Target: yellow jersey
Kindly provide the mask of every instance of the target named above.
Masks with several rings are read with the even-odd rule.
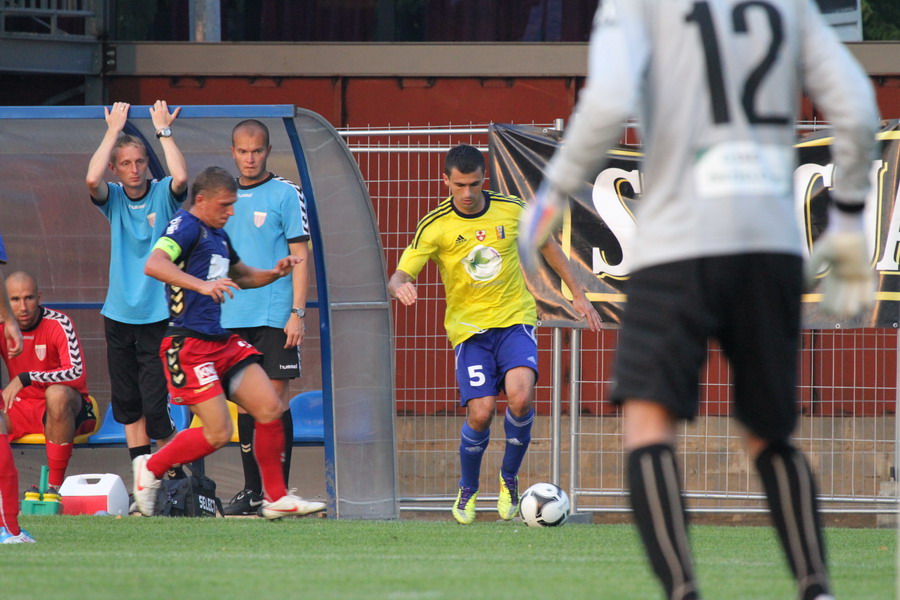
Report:
[[[474,335],[491,328],[501,328],[519,324],[535,325],[537,318],[535,302],[527,287],[520,266],[516,241],[519,217],[525,206],[521,199],[484,190],[485,208],[477,214],[469,215],[460,212],[452,205],[452,196],[443,201],[418,223],[413,241],[402,254],[397,269],[415,278],[430,258],[437,264],[445,287],[446,305],[444,325],[453,347]]]

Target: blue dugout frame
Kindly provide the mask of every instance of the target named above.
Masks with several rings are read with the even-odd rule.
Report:
[[[314,248],[324,248],[313,188],[301,141],[293,121],[296,111],[296,105],[189,105],[182,107],[177,119],[228,118],[234,119],[257,118],[281,118],[289,139],[306,201],[310,224],[310,236]],[[334,440],[332,372],[332,358],[330,316],[327,310],[319,310],[320,339],[325,427],[326,470],[335,468]],[[15,106],[0,108],[0,119],[38,120],[43,119],[105,119],[104,106]],[[307,303],[307,307],[318,309],[329,304],[323,252],[312,252],[315,267],[318,299]],[[152,147],[136,128],[132,126],[125,129],[141,138],[148,150],[149,166],[152,175],[157,178],[165,176],[162,164]],[[49,307],[63,309],[101,309],[103,304],[94,302],[60,302],[48,303]],[[132,105],[128,119],[149,119],[149,105]],[[336,498],[331,478],[326,477],[327,492],[330,498]],[[177,108],[177,104],[169,107]]]

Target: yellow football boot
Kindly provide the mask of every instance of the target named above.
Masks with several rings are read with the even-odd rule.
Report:
[[[517,475],[511,478],[504,478],[502,474],[500,476],[500,491],[497,503],[497,508],[501,518],[504,520],[511,520],[518,514],[519,510],[518,479]]]
[[[476,499],[479,492],[473,491],[467,487],[460,487],[457,498],[452,507],[452,513],[457,522],[463,525],[471,524],[475,520],[476,514]]]

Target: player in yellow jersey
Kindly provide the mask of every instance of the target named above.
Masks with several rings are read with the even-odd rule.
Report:
[[[498,394],[504,390],[509,401],[504,421],[506,444],[500,475],[499,514],[506,521],[518,514],[518,472],[531,438],[534,388],[537,378],[537,350],[534,329],[537,317],[534,298],[529,293],[520,267],[517,245],[518,220],[526,204],[521,199],[484,190],[485,164],[481,152],[470,145],[452,147],[445,160],[443,180],[452,194],[419,222],[412,243],[406,248],[388,284],[389,293],[405,305],[415,304],[418,294],[412,282],[430,258],[438,265],[446,293],[445,329],[454,348],[461,403],[468,411],[461,433],[460,457],[461,473],[458,495],[451,512],[460,524],[473,523],[483,454],[487,447]],[[600,328],[600,319],[569,267],[567,258],[556,242],[550,239],[541,247],[542,255],[572,291],[574,307],[594,332]]]

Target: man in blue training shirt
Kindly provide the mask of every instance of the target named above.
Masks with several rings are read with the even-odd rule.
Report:
[[[157,101],[149,111],[171,175],[158,181],[147,177],[148,162],[147,149],[139,138],[123,133],[128,117],[130,104],[117,102],[111,110],[104,109],[108,128],[88,167],[86,182],[92,201],[110,222],[111,244],[108,293],[103,308],[108,365],[114,418],[125,425],[126,441],[132,459],[150,452],[151,438],[162,446],[171,438],[175,430],[169,413],[166,383],[158,353],[169,315],[162,283],[143,274],[144,265],[156,241],[165,231],[167,224],[186,196],[188,177],[186,163],[172,136],[171,126],[181,109],[170,112],[165,101]],[[121,183],[107,183],[104,177],[107,166]],[[180,476],[179,469],[169,475]]]
[[[284,410],[282,420],[285,436],[284,479],[288,480],[291,461],[293,430],[288,391],[289,380],[301,376],[300,347],[305,331],[306,304],[309,278],[308,259],[309,227],[304,195],[299,186],[266,170],[271,148],[268,128],[260,121],[251,119],[237,123],[232,132],[232,153],[238,172],[238,201],[234,206],[234,215],[225,226],[225,230],[240,248],[244,262],[259,268],[268,268],[288,253],[301,259],[293,268],[291,277],[278,280],[266,287],[236,292],[234,300],[222,305],[222,325],[257,347],[264,355],[262,365],[281,401]],[[224,511],[229,515],[255,514],[262,501],[262,485],[253,447],[254,419],[241,410],[237,418],[245,483]]]

